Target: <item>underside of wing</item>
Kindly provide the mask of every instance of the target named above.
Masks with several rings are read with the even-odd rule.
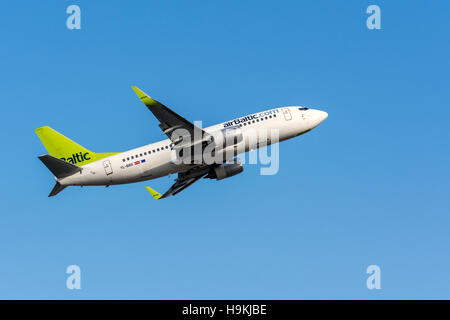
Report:
[[[163,134],[165,134],[175,143],[172,133],[178,129],[183,129],[187,131],[192,138],[198,136],[202,138],[208,135],[202,129],[196,126],[192,123],[159,102],[153,99],[141,90],[134,85],[132,88],[140,99],[160,122],[159,127],[163,130]]]
[[[155,199],[162,199],[171,196],[175,195],[182,191],[200,179],[206,176],[211,170],[212,166],[200,166],[187,171],[188,172],[179,173],[177,178],[174,184],[162,195],[157,192],[149,187],[145,187]]]
[[[198,176],[198,177],[186,179],[184,180],[178,180],[162,195],[161,195],[157,192],[149,187],[146,187],[147,189],[156,200],[162,199],[177,194],[191,185],[203,177],[204,176]]]

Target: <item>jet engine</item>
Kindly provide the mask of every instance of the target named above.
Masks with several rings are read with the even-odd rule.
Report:
[[[243,168],[242,164],[238,162],[233,162],[235,163],[226,163],[216,167],[213,169],[211,171],[206,177],[207,178],[213,179],[220,180],[231,177],[240,173],[243,172]]]

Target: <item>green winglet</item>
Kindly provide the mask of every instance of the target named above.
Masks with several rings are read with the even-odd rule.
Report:
[[[161,198],[161,195],[157,192],[151,188],[147,186],[146,187],[146,188],[153,197],[157,200]]]
[[[162,105],[157,101],[155,100],[150,97],[136,86],[132,86],[132,88],[144,104],[148,107]]]

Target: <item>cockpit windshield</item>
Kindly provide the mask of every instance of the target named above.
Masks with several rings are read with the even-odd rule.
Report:
[[[310,108],[304,107],[299,107],[298,109],[301,111],[305,111],[309,109]]]

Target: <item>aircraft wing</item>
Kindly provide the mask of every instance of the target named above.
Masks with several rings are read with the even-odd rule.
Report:
[[[177,129],[183,129],[187,130],[192,138],[194,137],[194,133],[196,130],[200,130],[195,133],[201,138],[209,135],[203,131],[203,130],[184,118],[173,111],[159,102],[153,99],[134,85],[132,88],[140,99],[160,122],[159,127],[163,130],[163,134],[166,134],[175,144],[177,141],[172,140],[172,136],[171,133]]]
[[[211,169],[214,165],[208,165],[206,166],[202,166],[196,167],[189,171],[181,173],[178,173],[178,176],[174,184],[162,195],[153,189],[147,186],[146,188],[150,193],[156,200],[165,198],[177,194],[208,174]]]

